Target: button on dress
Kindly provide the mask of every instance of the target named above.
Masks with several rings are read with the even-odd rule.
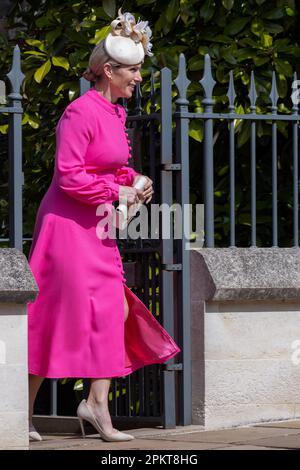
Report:
[[[36,300],[28,303],[28,361],[29,373],[50,378],[74,377],[104,378],[125,376],[146,365],[165,362],[181,351],[172,338],[135,294],[127,287],[120,254],[115,237],[102,237],[98,234],[104,230],[101,222],[113,209],[113,202],[117,201],[120,185],[132,185],[136,172],[128,166],[131,151],[125,129],[126,112],[121,105],[112,103],[100,95],[94,88],[92,88],[67,106],[56,127],[56,144],[55,165],[52,181],[40,204],[36,217],[32,243],[28,259],[29,264],[39,289]],[[124,293],[129,307],[128,320],[124,322]],[[105,208],[106,212],[99,212],[99,208]]]

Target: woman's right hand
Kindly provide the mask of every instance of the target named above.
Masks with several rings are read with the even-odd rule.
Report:
[[[125,204],[129,206],[138,202],[139,202],[139,195],[143,194],[142,193],[142,191],[133,187],[129,186],[120,186],[119,191],[119,202]]]

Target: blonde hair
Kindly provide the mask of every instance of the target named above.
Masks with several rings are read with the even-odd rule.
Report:
[[[96,81],[100,78],[103,73],[103,65],[108,62],[113,66],[117,66],[122,65],[112,60],[106,52],[104,46],[104,39],[95,46],[90,56],[88,66],[82,75],[86,80],[91,81]]]

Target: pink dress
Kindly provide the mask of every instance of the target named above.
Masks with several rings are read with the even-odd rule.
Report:
[[[119,185],[132,185],[136,172],[127,166],[130,155],[130,148],[125,130],[126,113],[122,105],[110,103],[93,88],[67,106],[57,125],[55,167],[52,181],[38,209],[31,248],[28,261],[40,291],[34,302],[28,303],[28,353],[29,373],[50,378],[75,377],[101,378],[126,376],[135,370],[149,364],[162,363],[176,355],[180,350],[174,341],[135,294],[126,286],[121,258],[115,238],[100,239],[95,228],[104,215],[96,215],[97,207],[104,203],[110,211],[113,202],[118,200]],[[124,292],[129,306],[129,318],[124,323]]]

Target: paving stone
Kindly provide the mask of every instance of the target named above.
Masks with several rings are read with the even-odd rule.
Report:
[[[287,449],[300,449],[300,434],[295,434],[297,435],[283,435],[276,437],[254,440],[250,443],[253,445],[260,445],[274,448],[279,447]]]
[[[225,447],[216,449],[219,450],[285,450],[287,449],[281,448],[275,448],[258,446],[248,445],[234,445],[232,446]]]
[[[165,429],[160,426],[153,428],[140,428],[131,430],[127,432],[139,438],[156,436],[154,437],[167,437],[170,435],[184,434],[192,432],[200,432],[205,431],[205,427],[200,425],[190,425],[186,426],[178,426],[175,428]]]
[[[283,428],[300,429],[300,421],[286,421],[282,422],[276,422],[261,424],[254,426],[257,427],[266,427],[279,428]]]
[[[266,438],[276,436],[283,436],[291,434],[298,434],[300,439],[300,434],[298,429],[265,428],[260,428],[240,428],[231,430],[202,432],[186,433],[179,435],[169,435],[166,439],[175,441],[204,442],[214,442],[233,443],[238,442],[243,443],[244,441],[255,440],[261,438]],[[154,437],[151,439],[157,439],[162,440],[166,438],[162,437]]]

